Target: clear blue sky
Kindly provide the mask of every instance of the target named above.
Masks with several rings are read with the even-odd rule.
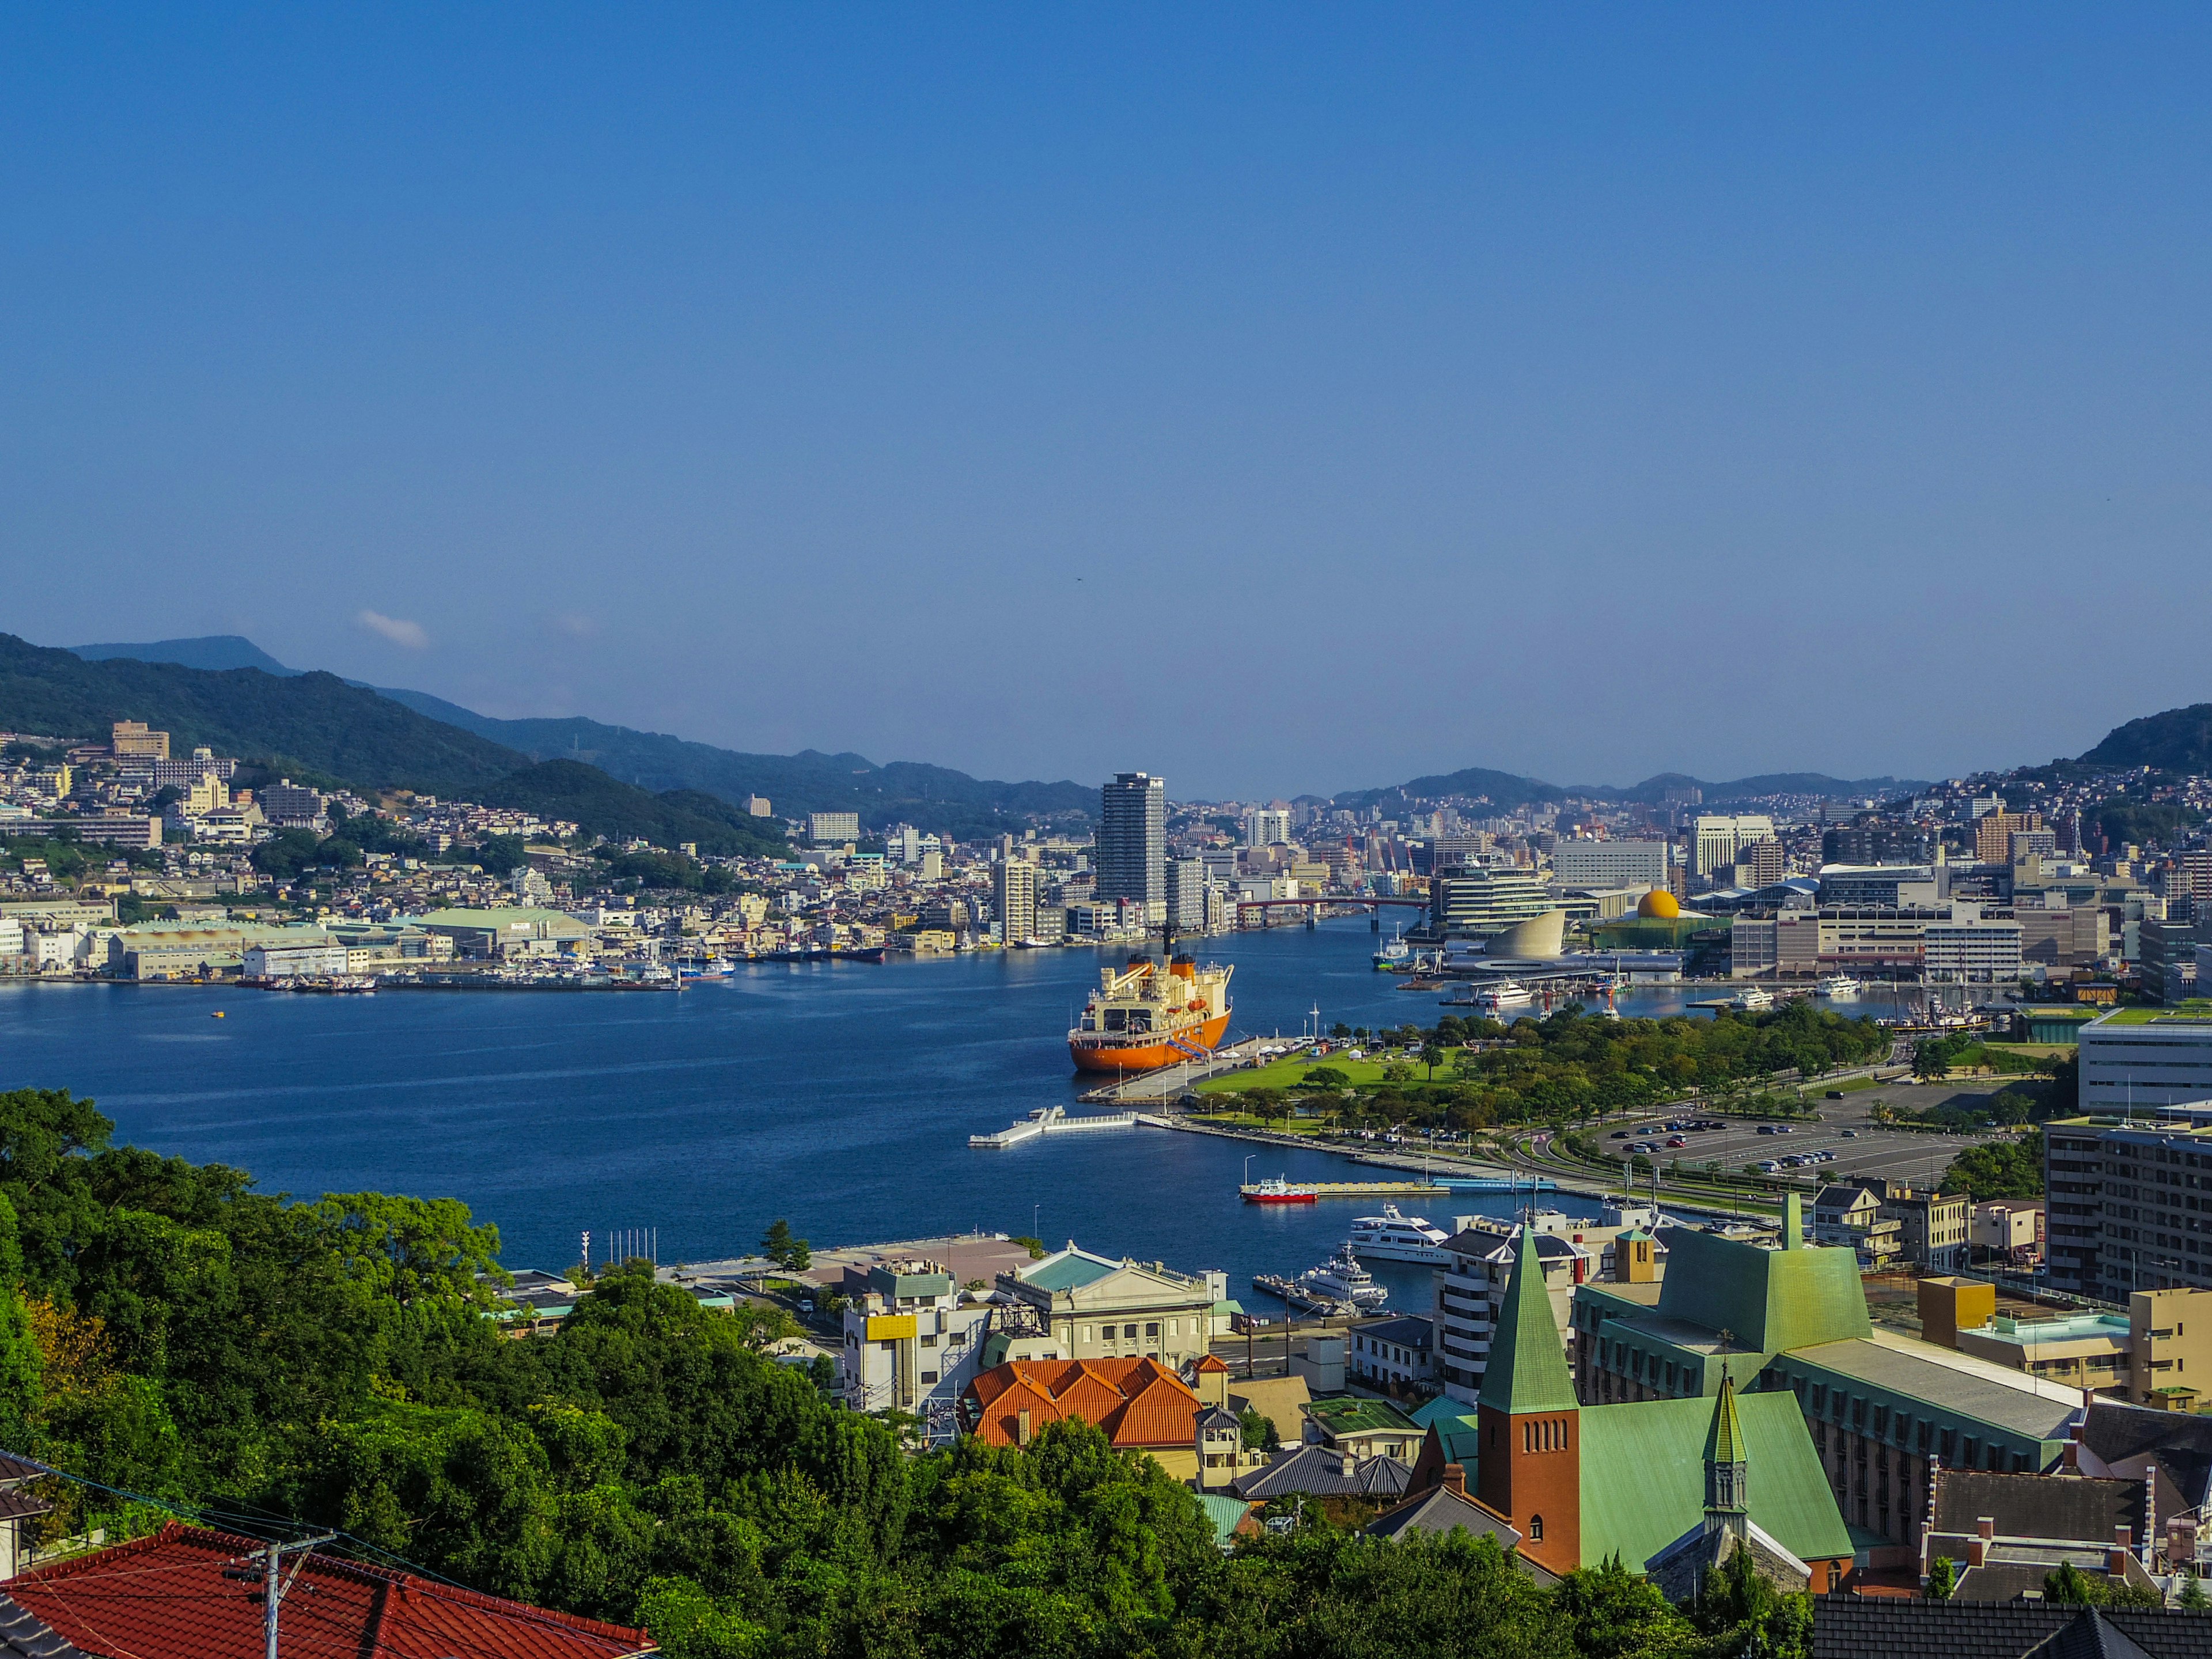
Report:
[[[2118,720],[2212,696],[2208,330],[2212,330],[2212,12],[2203,8],[59,8],[0,12],[0,627],[46,644],[240,631],[289,662],[434,691],[497,714],[582,713],[749,749],[841,748],[1014,777],[1161,771],[1178,796],[1335,790],[1481,763],[1567,781],[1791,769],[1936,775],[2079,751]]]

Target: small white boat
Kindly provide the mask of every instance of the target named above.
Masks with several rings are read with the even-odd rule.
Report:
[[[1322,1264],[1299,1275],[1297,1283],[1310,1292],[1361,1308],[1378,1307],[1388,1297],[1387,1288],[1377,1285],[1347,1249]]]
[[[1752,987],[1745,989],[1732,1000],[1732,1006],[1740,1011],[1749,1012],[1760,1012],[1773,1008],[1775,1000],[1771,994],[1758,987]]]
[[[1838,974],[1824,978],[1818,984],[1817,995],[1836,1000],[1856,1000],[1864,989],[1862,982],[1846,975]]]
[[[1449,1236],[1422,1218],[1404,1216],[1395,1204],[1386,1204],[1381,1215],[1358,1218],[1352,1222],[1351,1236],[1345,1247],[1348,1256],[1431,1265],[1442,1264],[1448,1257],[1443,1247]]]

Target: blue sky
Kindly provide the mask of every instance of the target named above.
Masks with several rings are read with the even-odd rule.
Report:
[[[581,713],[748,749],[841,748],[1014,777],[1161,771],[1179,796],[1334,791],[1478,763],[1569,781],[1796,769],[1936,775],[2079,751],[2121,719],[2212,696],[2207,392],[2209,14],[2200,8],[1582,9],[14,8],[0,14],[0,627],[46,644],[240,631],[289,662],[431,690],[497,714]]]

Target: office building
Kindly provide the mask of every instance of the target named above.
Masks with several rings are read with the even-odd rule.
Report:
[[[992,869],[994,903],[1004,944],[1010,946],[1030,940],[1036,937],[1036,866],[1018,858],[1002,858]]]
[[[1288,842],[1291,839],[1291,813],[1286,811],[1255,808],[1246,814],[1245,825],[1246,846],[1255,848]]]
[[[313,788],[294,785],[289,778],[281,778],[278,782],[257,791],[256,800],[266,822],[277,826],[312,826],[323,821],[325,812],[325,796]]]
[[[1078,1360],[1149,1358],[1175,1369],[1208,1354],[1212,1338],[1230,1332],[1225,1273],[1184,1274],[1162,1265],[1108,1258],[1081,1250],[1071,1242],[1061,1250],[998,1275],[995,1286],[1012,1312],[1022,1316],[1017,1324],[1052,1340],[1060,1358]],[[988,1365],[1001,1358],[995,1352],[985,1358]]]
[[[1698,874],[1709,877],[1731,872],[1743,849],[1755,842],[1774,839],[1774,830],[1771,818],[1762,815],[1745,816],[1700,815],[1694,820],[1695,851],[1693,868]]]
[[[1180,858],[1170,860],[1168,866],[1169,921],[1177,933],[1203,933],[1209,931],[1206,902],[1206,865],[1198,858]]]
[[[921,1416],[938,1439],[950,1433],[959,1395],[980,1371],[979,1358],[992,1321],[989,1304],[963,1300],[949,1273],[935,1263],[913,1261],[877,1263],[868,1269],[865,1291],[848,1301],[843,1316],[842,1392],[848,1408],[866,1413],[893,1409]]]
[[[1822,833],[1822,863],[1857,866],[1891,864],[1932,866],[1936,860],[1940,837],[1935,832],[1914,823],[1876,823],[1829,828]]]
[[[169,753],[169,732],[149,730],[143,721],[120,720],[112,723],[112,751],[117,758],[130,757],[166,759]]]
[[[1547,889],[1532,870],[1470,867],[1433,877],[1431,884],[1431,931],[1438,937],[1489,938],[1552,911],[1557,906]]]
[[[1100,903],[1126,900],[1142,906],[1148,926],[1157,927],[1167,920],[1166,809],[1164,780],[1139,772],[1119,774],[1102,788],[1101,824],[1097,836],[1097,873],[1096,897]]]
[[[1842,906],[1934,907],[1948,898],[1948,883],[1942,878],[1947,872],[1932,865],[1858,865],[1827,864],[1819,872],[1820,902]]]
[[[242,973],[246,978],[267,980],[344,975],[349,971],[349,951],[343,943],[327,937],[311,942],[292,943],[261,942],[247,947],[242,957]]]
[[[1923,976],[1930,983],[1997,984],[2018,979],[2022,970],[2021,925],[2014,920],[1984,918],[1969,905],[1954,906],[1948,919],[1928,921],[1923,933]]]
[[[2199,1003],[2164,1009],[2131,1007],[2117,1009],[2082,1026],[2080,1032],[2080,1103],[2085,1114],[2104,1116],[2142,1112],[2161,1106],[2212,1102],[2212,1004]]]
[[[2020,906],[2014,912],[2021,932],[2022,959],[2053,969],[2092,966],[2101,963],[2111,950],[2109,919],[2105,908],[2094,905],[2071,909],[2062,902],[2058,905],[2044,907]]]
[[[104,812],[79,816],[67,820],[78,841],[128,850],[145,850],[162,844],[162,819],[157,817],[125,812]]]
[[[1737,887],[1754,890],[1781,882],[1788,873],[1787,856],[1780,841],[1771,837],[1741,848],[1730,877]]]
[[[814,812],[808,815],[808,833],[810,841],[817,845],[831,845],[857,841],[860,833],[859,815],[855,812]]]
[[[1641,840],[1622,841],[1569,840],[1558,842],[1553,853],[1554,873],[1559,885],[1578,888],[1666,887],[1668,878],[1671,848],[1664,841]]]

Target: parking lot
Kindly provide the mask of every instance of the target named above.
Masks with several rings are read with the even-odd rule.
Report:
[[[1918,1085],[1906,1079],[1849,1093],[1840,1101],[1820,1099],[1817,1105],[1821,1121],[1789,1123],[1787,1133],[1759,1134],[1755,1122],[1729,1119],[1723,1129],[1680,1133],[1685,1147],[1669,1147],[1665,1116],[1628,1125],[1626,1137],[1615,1139],[1620,1125],[1607,1130],[1601,1143],[1610,1156],[1620,1158],[1629,1142],[1656,1143],[1661,1169],[1674,1160],[1692,1167],[1717,1161],[1727,1172],[1738,1173],[1747,1164],[1811,1152],[1833,1152],[1834,1160],[1777,1172],[1777,1178],[1792,1179],[1808,1187],[1856,1176],[1894,1180],[1918,1188],[1933,1186],[1962,1149],[1978,1143],[1981,1137],[1899,1131],[1872,1127],[1869,1111],[1877,1102],[1922,1110],[1957,1098],[1996,1091],[2001,1081]],[[1671,1115],[1671,1121],[1712,1120],[1693,1107]]]

